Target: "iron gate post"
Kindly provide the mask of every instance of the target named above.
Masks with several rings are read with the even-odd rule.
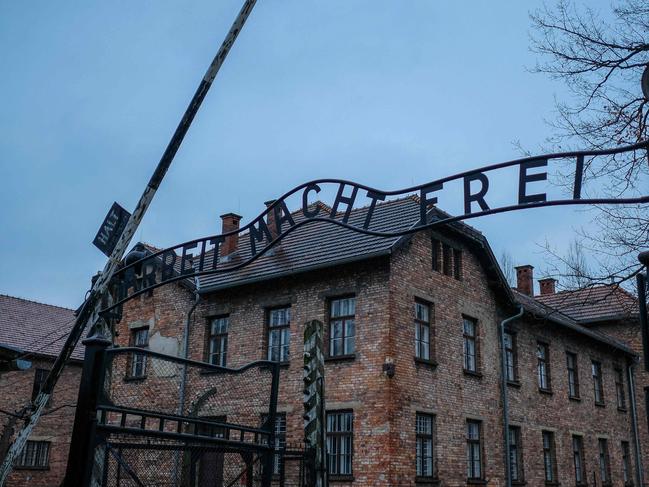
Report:
[[[271,364],[272,376],[271,393],[270,397],[268,419],[265,425],[269,425],[269,443],[271,449],[264,457],[262,461],[262,487],[270,487],[272,482],[275,453],[275,448],[276,436],[275,432],[277,417],[277,406],[279,390],[279,381],[280,365],[278,361]]]
[[[64,487],[84,487],[89,485],[94,464],[95,451],[98,441],[96,436],[97,414],[97,404],[102,390],[105,373],[105,351],[112,343],[103,336],[93,336],[83,341],[85,352],[77,405],[64,483]]]

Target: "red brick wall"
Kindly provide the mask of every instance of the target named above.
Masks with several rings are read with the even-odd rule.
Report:
[[[81,373],[81,365],[77,363],[71,363],[66,366],[53,394],[52,398],[41,419],[31,435],[30,440],[51,442],[50,447],[49,467],[44,470],[25,469],[15,468],[7,483],[7,487],[38,486],[57,486],[63,480],[66,468],[69,445],[74,420],[75,408],[65,405],[75,405]],[[32,369],[25,371],[20,371],[0,373],[0,408],[9,411],[15,411],[30,402],[36,368],[50,369],[52,360],[30,358],[32,362]],[[2,422],[0,428],[5,429],[8,417],[0,415]],[[22,422],[18,421],[16,430],[20,429]]]

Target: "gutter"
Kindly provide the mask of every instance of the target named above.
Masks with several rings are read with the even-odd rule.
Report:
[[[523,305],[519,305],[519,313],[503,320],[500,324],[501,369],[501,395],[503,407],[503,425],[505,468],[505,473],[506,487],[512,487],[511,470],[510,446],[509,435],[509,414],[508,391],[506,363],[505,332],[505,327],[510,323],[522,317],[524,313]]]
[[[635,394],[635,383],[634,370],[637,360],[633,362],[629,362],[627,366],[627,374],[629,386],[629,393],[631,412],[632,428],[634,443],[636,470],[636,485],[640,486],[644,485],[643,480],[644,475],[643,470],[642,457],[640,443],[640,438],[637,415],[637,408]]]

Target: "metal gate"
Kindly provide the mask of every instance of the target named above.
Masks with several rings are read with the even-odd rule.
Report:
[[[238,368],[226,368],[166,355],[135,347],[109,349],[107,340],[93,338],[86,341],[86,353],[65,484],[71,486],[116,487],[172,486],[177,487],[199,487],[270,486],[273,479],[276,410],[280,368],[276,362],[257,361]]]

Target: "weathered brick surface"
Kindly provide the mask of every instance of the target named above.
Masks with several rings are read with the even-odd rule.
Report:
[[[38,486],[49,487],[59,485],[63,479],[67,463],[69,445],[74,419],[76,400],[81,372],[81,363],[71,363],[66,366],[60,380],[55,389],[51,401],[46,409],[44,414],[30,437],[31,441],[51,441],[49,467],[45,470],[24,469],[18,468],[14,469],[7,483],[7,487]],[[31,370],[0,373],[0,390],[3,394],[0,398],[0,408],[14,412],[30,402],[35,370],[39,368],[49,369],[52,364],[52,360],[41,358],[35,359],[31,356],[33,366]],[[1,415],[0,431],[4,431],[9,419],[6,415]],[[16,424],[15,432],[23,425],[20,419]]]

